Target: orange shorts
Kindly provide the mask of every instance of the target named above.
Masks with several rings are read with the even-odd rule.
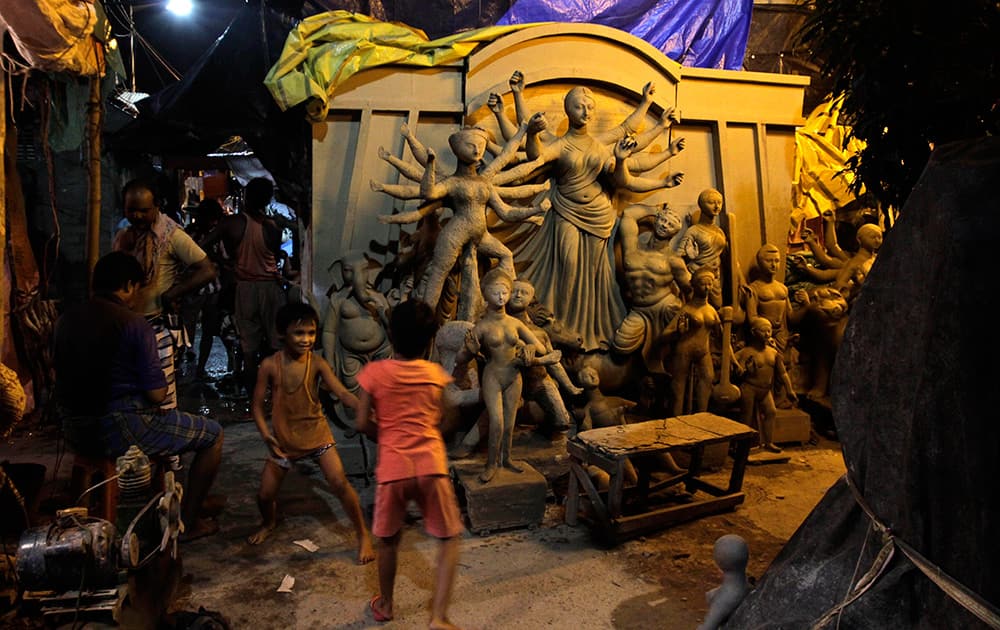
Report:
[[[425,533],[438,538],[451,538],[462,533],[464,528],[451,480],[447,475],[427,475],[414,477],[378,484],[376,488],[372,532],[376,537],[389,538],[398,533],[403,525],[408,501],[413,500],[417,503],[423,518]]]

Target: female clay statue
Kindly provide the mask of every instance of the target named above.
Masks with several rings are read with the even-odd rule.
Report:
[[[470,246],[499,260],[499,266],[510,275],[515,274],[511,251],[487,231],[487,208],[493,209],[503,221],[520,221],[544,211],[544,207],[514,208],[506,205],[494,184],[506,183],[531,172],[538,164],[525,164],[500,174],[500,170],[509,162],[527,127],[522,125],[520,132],[488,166],[478,171],[489,139],[485,131],[478,128],[465,128],[449,136],[449,144],[458,161],[454,174],[438,182],[436,170],[436,157],[432,149],[426,149],[426,161],[419,186],[382,184],[372,181],[372,188],[402,199],[422,198],[427,202],[419,210],[393,215],[381,215],[378,220],[383,223],[412,223],[441,206],[432,203],[439,201],[452,209],[453,215],[438,235],[433,254],[425,279],[416,295],[431,306],[436,307],[447,276],[464,250]],[[393,163],[405,176],[417,168],[393,159]]]
[[[500,466],[516,472],[524,471],[510,459],[516,412],[521,401],[522,385],[521,369],[526,366],[550,364],[560,360],[561,354],[558,350],[545,355],[546,350],[524,322],[506,313],[505,306],[512,292],[513,280],[503,269],[495,268],[488,272],[481,281],[482,294],[486,304],[486,310],[467,337],[466,346],[457,359],[459,364],[480,353],[486,358],[480,381],[480,387],[489,418],[488,456],[485,469],[479,478],[484,483],[490,482]]]
[[[612,203],[612,192],[603,184],[612,175],[617,186],[636,192],[646,192],[679,184],[684,176],[678,173],[665,180],[633,176],[624,181],[621,174],[646,168],[647,154],[629,156],[627,168],[615,169],[616,159],[609,146],[636,131],[652,100],[654,85],[646,84],[638,107],[624,122],[600,134],[590,135],[589,124],[594,115],[595,99],[589,88],[575,87],[567,93],[563,103],[570,127],[563,135],[544,142],[542,134],[548,126],[543,114],[535,113],[529,121],[525,148],[528,159],[550,164],[553,187],[549,194],[552,206],[541,225],[519,251],[518,257],[526,262],[522,275],[536,287],[540,302],[555,313],[559,320],[582,335],[585,350],[597,349],[613,337],[616,328],[625,316],[625,310],[608,253],[609,240],[618,214]]]
[[[698,197],[699,215],[698,222],[690,226],[684,234],[678,248],[692,274],[703,268],[713,272],[717,280],[710,293],[710,303],[717,308],[722,307],[722,292],[721,257],[727,246],[727,237],[722,228],[715,224],[716,217],[720,215],[723,205],[723,195],[717,190],[709,188],[702,191]]]
[[[710,268],[701,268],[692,276],[691,285],[693,295],[666,329],[665,334],[668,339],[676,339],[671,360],[671,390],[673,398],[672,416],[684,414],[685,390],[691,368],[695,367],[694,404],[691,413],[707,410],[715,375],[710,348],[710,336],[712,332],[721,332],[721,319],[718,312],[708,301],[709,294],[716,281],[715,273]]]

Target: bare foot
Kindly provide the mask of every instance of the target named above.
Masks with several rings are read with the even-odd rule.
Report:
[[[275,522],[270,524],[263,524],[259,530],[247,538],[248,545],[258,545],[264,542],[274,530],[276,526]]]
[[[511,460],[508,460],[503,463],[504,468],[516,473],[523,473],[525,469],[522,467],[516,464]]]
[[[428,627],[431,630],[460,630],[460,628],[452,623],[446,618],[442,619],[432,619]]]
[[[366,564],[371,562],[376,558],[371,539],[367,532],[366,532],[359,542],[357,562],[360,565]]]
[[[483,473],[479,476],[479,480],[483,483],[487,483],[492,480],[495,475],[497,471],[497,466],[490,464],[492,465],[487,465]]]
[[[186,523],[184,532],[177,538],[181,542],[188,542],[217,533],[219,529],[219,524],[213,519],[199,518],[193,523]]]

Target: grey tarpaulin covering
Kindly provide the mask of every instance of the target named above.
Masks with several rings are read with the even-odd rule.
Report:
[[[995,606],[1000,602],[1000,510],[997,487],[1000,476],[1000,358],[995,303],[999,286],[996,254],[1000,237],[1000,202],[993,188],[1000,179],[1000,137],[943,145],[935,151],[887,239],[856,303],[833,376],[833,410],[849,474],[876,516],[898,537],[963,585]],[[867,571],[884,543],[842,480],[829,491],[768,569],[759,584],[730,619],[727,628],[807,628],[845,597],[852,585]],[[861,597],[842,610],[839,628],[971,628],[986,627],[918,570],[900,553],[895,554],[884,572]],[[836,617],[823,627],[835,628]]]

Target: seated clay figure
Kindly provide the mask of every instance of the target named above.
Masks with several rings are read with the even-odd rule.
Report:
[[[332,294],[322,328],[322,345],[324,357],[333,368],[336,375],[349,391],[356,394],[360,388],[356,378],[362,367],[370,361],[392,357],[392,350],[387,331],[389,305],[385,297],[371,286],[370,279],[377,269],[377,263],[361,250],[354,250],[346,254],[340,261],[343,286]],[[353,420],[353,414],[339,403],[336,408],[338,417],[347,420]]]
[[[746,569],[749,558],[749,551],[746,541],[740,536],[728,534],[716,540],[713,551],[714,560],[723,573],[722,584],[706,593],[706,599],[709,606],[709,611],[697,630],[716,630],[721,627],[750,591],[750,586],[746,576]]]
[[[741,418],[743,423],[749,426],[759,425],[761,446],[766,450],[777,453],[782,451],[773,441],[774,425],[776,413],[773,391],[777,382],[783,386],[789,398],[794,402],[796,398],[791,382],[780,353],[771,343],[771,325],[768,319],[756,317],[750,320],[751,333],[752,337],[748,345],[738,351],[734,359],[737,374],[742,376],[740,387]],[[755,418],[760,418],[760,423],[754,422]]]

